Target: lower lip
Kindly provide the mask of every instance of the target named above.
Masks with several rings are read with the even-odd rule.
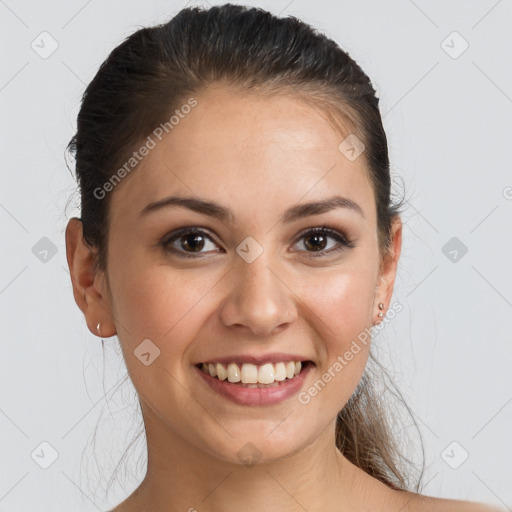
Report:
[[[297,376],[291,379],[287,379],[276,386],[255,388],[249,388],[234,384],[226,380],[220,380],[207,374],[197,367],[195,369],[206,383],[215,391],[234,402],[241,405],[262,406],[277,404],[297,394],[303,385],[306,377],[314,364],[308,363]]]

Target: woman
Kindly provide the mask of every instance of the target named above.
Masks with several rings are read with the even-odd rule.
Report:
[[[364,372],[371,351],[367,331],[401,306],[391,302],[402,237],[399,205],[391,205],[387,145],[374,88],[362,69],[336,44],[295,18],[280,19],[265,11],[227,4],[207,10],[184,9],[166,24],[137,31],[112,52],[86,90],[78,118],[78,129],[69,146],[74,154],[81,195],[81,219],[71,218],[65,234],[75,299],[93,333],[100,337],[118,336],[128,371],[139,398],[147,438],[148,464],[145,480],[115,511],[338,511],[479,511],[496,509],[480,504],[427,497],[409,489],[384,417]]]

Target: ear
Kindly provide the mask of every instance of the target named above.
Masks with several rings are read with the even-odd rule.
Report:
[[[108,337],[116,334],[115,324],[112,312],[110,296],[104,272],[96,268],[97,258],[97,253],[88,245],[83,236],[83,225],[81,220],[75,217],[69,220],[65,233],[67,262],[69,267],[75,301],[80,309],[84,314],[88,328],[95,336]],[[96,329],[100,323],[100,330]]]
[[[377,303],[384,302],[385,310],[388,309],[391,301],[396,274],[399,259],[401,251],[402,239],[402,221],[398,215],[393,220],[390,236],[390,246],[382,260],[378,283],[376,292],[375,301]]]

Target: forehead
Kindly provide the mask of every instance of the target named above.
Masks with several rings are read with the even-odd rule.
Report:
[[[143,159],[134,172],[118,185],[111,199],[112,218],[116,215],[128,216],[141,210],[146,204],[172,194],[195,195],[229,205],[235,203],[243,206],[250,216],[250,204],[265,205],[268,210],[298,202],[303,197],[308,200],[319,199],[338,193],[356,200],[363,207],[368,218],[372,217],[373,194],[363,156],[350,161],[338,147],[350,130],[344,135],[329,122],[323,113],[298,97],[282,94],[269,96],[256,93],[242,93],[231,87],[213,86],[193,96],[198,104],[179,117],[172,130],[159,141],[154,137],[156,144]]]

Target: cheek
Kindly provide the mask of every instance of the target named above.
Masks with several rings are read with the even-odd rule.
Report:
[[[208,295],[215,289],[215,285],[222,279],[222,273],[209,271],[197,271],[172,269],[163,265],[153,263],[146,266],[138,264],[135,257],[126,265],[121,273],[114,274],[112,287],[114,299],[114,315],[118,324],[118,333],[127,349],[132,350],[145,339],[150,339],[166,354],[178,354],[180,359],[188,344],[197,334],[198,327],[207,314],[204,309],[208,302]]]
[[[316,276],[314,283],[304,283],[302,296],[305,303],[312,316],[310,320],[316,325],[322,328],[322,339],[327,342],[330,351],[341,351],[349,341],[370,326],[372,321],[372,312],[371,308],[374,295],[375,282],[371,279],[372,273],[370,268],[363,271],[344,270],[321,277]]]
[[[127,369],[133,384],[144,401],[161,411],[186,408],[189,397],[177,383],[187,381],[189,369],[187,357],[193,341],[201,332],[201,327],[207,317],[208,293],[215,286],[216,278],[205,274],[204,278],[190,278],[190,273],[181,272],[160,266],[153,266],[143,271],[131,269],[119,283],[114,292],[118,330],[118,335]],[[149,351],[150,364],[146,366],[141,356]]]
[[[375,283],[368,277],[373,275],[371,269],[367,268],[364,272],[341,271],[324,279],[315,279],[315,286],[303,285],[306,321],[315,331],[311,336],[316,342],[315,352],[319,355],[318,380],[305,394],[301,403],[309,403],[321,390],[322,398],[313,405],[313,409],[320,406],[319,402],[328,402],[332,404],[331,410],[341,410],[357,386],[367,362],[370,346],[370,329],[372,325],[372,312],[371,308]]]

